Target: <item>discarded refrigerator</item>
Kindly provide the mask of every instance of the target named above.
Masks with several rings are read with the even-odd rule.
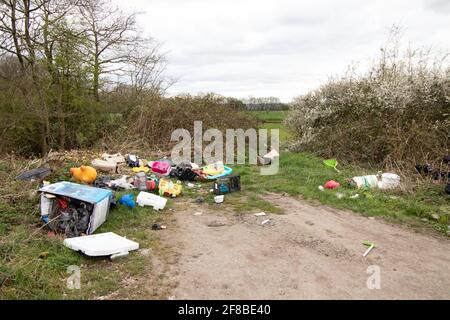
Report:
[[[46,186],[40,189],[41,195],[41,215],[44,222],[55,232],[62,233],[71,238],[83,235],[91,235],[106,221],[113,195],[112,191],[68,182],[62,182]]]

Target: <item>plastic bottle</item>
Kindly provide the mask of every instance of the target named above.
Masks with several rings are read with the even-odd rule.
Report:
[[[139,191],[147,191],[147,177],[145,173],[143,172],[139,172],[136,176],[136,187],[137,187]]]

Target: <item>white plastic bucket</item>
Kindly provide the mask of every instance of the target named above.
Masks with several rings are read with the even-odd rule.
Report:
[[[214,199],[216,204],[220,204],[224,202],[224,197],[225,199],[224,195],[220,195],[222,196],[216,196]]]
[[[156,210],[163,210],[165,207],[167,203],[167,199],[150,193],[145,192],[141,192],[138,196],[136,201],[138,205],[142,207],[147,206],[151,206]]]
[[[380,188],[385,190],[390,189],[394,189],[398,187],[399,187],[401,180],[400,176],[397,175],[392,173],[383,173],[382,176],[381,181]]]

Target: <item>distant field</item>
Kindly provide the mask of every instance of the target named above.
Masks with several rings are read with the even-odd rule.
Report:
[[[260,120],[266,122],[276,122],[280,123],[284,121],[288,114],[288,111],[251,111],[250,113],[255,116]]]
[[[292,135],[289,131],[284,124],[284,121],[288,115],[288,111],[250,111],[249,113],[256,117],[261,121],[264,122],[261,126],[261,128],[271,130],[276,129],[280,130],[280,142],[285,142],[290,139]]]

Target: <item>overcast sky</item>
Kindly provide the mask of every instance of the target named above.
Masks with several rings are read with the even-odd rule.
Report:
[[[276,96],[287,102],[296,96],[315,88],[332,76],[343,73],[349,64],[357,62],[364,67],[379,54],[379,50],[385,41],[388,31],[393,24],[401,26],[405,43],[412,42],[414,46],[433,46],[440,50],[450,51],[450,0],[384,0],[380,1],[346,0],[335,1],[329,0],[272,0],[129,0],[118,2],[127,10],[139,10],[144,12],[139,19],[146,32],[163,43],[163,50],[168,52],[169,67],[166,74],[178,80],[170,90],[170,94],[210,92],[241,98],[251,96]]]

